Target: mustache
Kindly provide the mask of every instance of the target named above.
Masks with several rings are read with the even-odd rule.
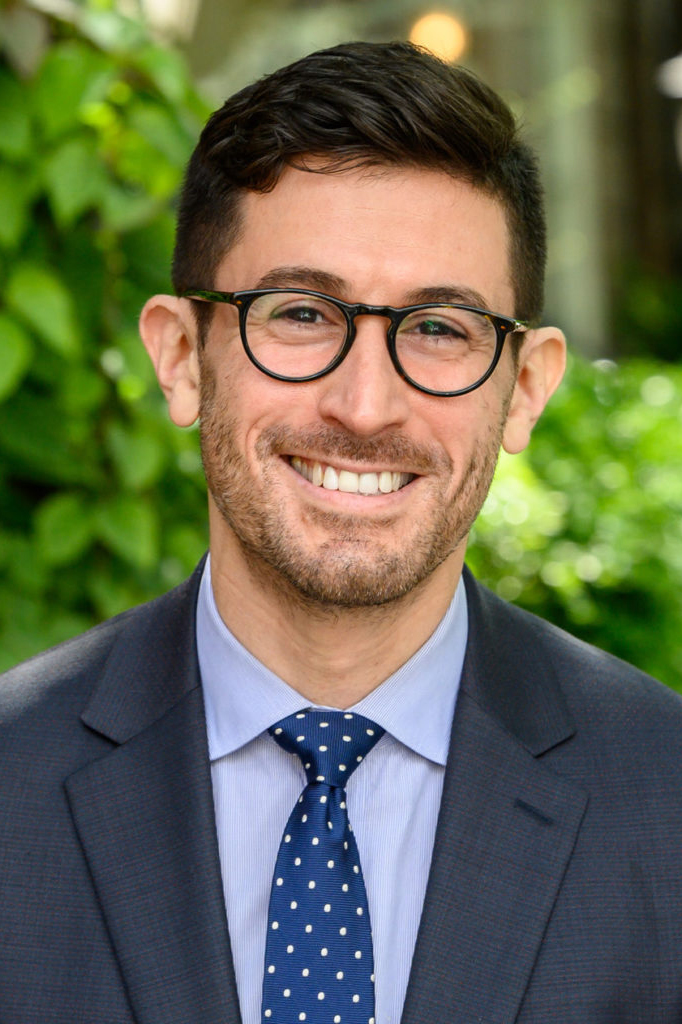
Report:
[[[321,426],[305,430],[296,430],[283,426],[275,426],[265,429],[258,439],[256,446],[259,455],[299,453],[309,451],[324,453],[325,457],[331,459],[335,456],[339,459],[401,467],[419,475],[442,471],[451,471],[453,467],[452,461],[442,449],[418,444],[413,440],[397,433],[365,438],[361,438],[348,431]]]

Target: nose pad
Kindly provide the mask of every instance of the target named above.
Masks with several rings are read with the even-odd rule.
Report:
[[[399,375],[393,364],[387,342],[387,321],[376,316],[358,314],[354,327],[354,335],[350,350],[341,364],[330,374],[319,382],[322,386],[318,408],[323,418],[336,421],[356,434],[368,436],[401,424],[409,413],[408,386]]]

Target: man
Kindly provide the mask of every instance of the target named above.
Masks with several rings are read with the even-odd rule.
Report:
[[[405,44],[353,44],[313,55],[240,92],[210,119],[190,163],[181,203],[174,269],[175,295],[149,299],[140,329],[176,425],[200,422],[210,513],[210,557],[186,585],[8,673],[3,683],[0,1019],[4,1024],[290,1022],[672,1024],[682,1019],[682,711],[678,698],[635,670],[493,597],[462,570],[467,534],[488,491],[499,448],[520,452],[564,370],[564,340],[559,330],[540,326],[545,239],[538,171],[503,102],[474,77]]]

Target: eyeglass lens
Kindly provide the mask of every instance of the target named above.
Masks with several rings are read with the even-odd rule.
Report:
[[[406,314],[399,323],[396,334],[396,353],[403,370],[417,384],[436,391],[453,391],[471,386],[486,374],[496,354],[497,336],[494,325],[486,315],[443,305],[438,305]],[[310,376],[322,371],[333,362],[345,343],[348,329],[346,318],[341,308],[324,299],[294,292],[261,295],[252,302],[246,317],[246,338],[253,356],[266,370],[293,379]]]

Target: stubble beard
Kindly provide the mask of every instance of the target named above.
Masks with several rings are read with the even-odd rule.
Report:
[[[219,401],[214,375],[204,362],[201,388],[200,431],[202,458],[208,487],[216,507],[239,546],[249,571],[259,584],[276,589],[283,598],[321,613],[345,609],[368,609],[397,603],[420,589],[437,567],[464,541],[486,497],[495,470],[504,421],[490,426],[479,449],[462,471],[455,492],[448,497],[446,487],[452,479],[452,460],[440,449],[425,448],[400,435],[363,439],[346,432],[324,426],[294,431],[286,427],[272,427],[261,432],[254,450],[262,471],[260,484],[255,482],[244,455],[238,446],[236,424],[224,411],[230,406],[229,395]],[[269,492],[274,476],[267,468],[285,452],[306,450],[324,451],[330,463],[336,458],[392,467],[410,465],[434,482],[429,494],[423,494],[423,515],[413,515],[413,525],[401,551],[392,542],[393,517],[368,517],[309,507],[305,514],[317,536],[322,532],[328,537],[313,550],[305,542],[307,523],[291,524],[275,487]]]

